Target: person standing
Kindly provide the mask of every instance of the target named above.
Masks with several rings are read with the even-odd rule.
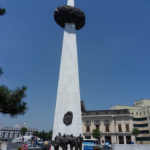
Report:
[[[24,143],[21,150],[28,150],[28,144],[26,143]]]
[[[106,149],[104,150],[109,150],[109,142],[105,142],[104,148]]]

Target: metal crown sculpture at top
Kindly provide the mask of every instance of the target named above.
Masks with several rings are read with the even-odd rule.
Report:
[[[68,5],[62,6],[57,7],[54,13],[54,16],[55,20],[57,23],[58,24],[62,27],[64,28],[65,27],[65,23],[74,23],[76,26],[76,30],[78,30],[82,28],[84,26],[85,22],[85,16],[83,12],[84,11],[82,11],[78,8],[73,7],[75,6],[70,6],[68,3]]]

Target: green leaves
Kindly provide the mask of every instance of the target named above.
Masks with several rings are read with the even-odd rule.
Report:
[[[95,129],[94,129],[92,134],[94,138],[99,139],[101,134],[99,130]]]
[[[3,85],[0,85],[0,113],[7,114],[8,114],[13,117],[14,116],[21,114],[24,114],[25,113],[27,109],[26,102],[22,101],[22,99],[26,97],[25,90],[26,92],[26,87],[24,86],[21,88],[17,88],[13,90],[10,90],[7,86]],[[0,67],[0,75],[2,74],[2,70]]]
[[[44,140],[44,141],[47,140],[51,140],[52,138],[52,130],[51,130],[48,132],[43,131],[39,132],[37,131],[33,132],[33,136],[36,136]]]
[[[136,136],[140,134],[140,130],[137,128],[133,128],[132,133],[133,136],[134,134],[135,138],[135,144],[136,142]]]
[[[27,130],[27,128],[26,127],[22,127],[20,131],[23,136],[26,134]]]
[[[0,75],[2,75],[3,71],[2,72],[2,68],[0,68]]]
[[[137,128],[133,128],[132,133],[135,137],[136,136],[139,134],[140,134],[140,130]]]
[[[7,87],[3,85],[4,86],[0,86],[0,112],[4,114],[10,114],[11,116],[15,116],[19,114],[24,114],[27,109],[26,102],[23,102],[22,100],[26,95],[25,96],[26,87],[24,86],[21,88],[16,88],[15,90],[11,90]]]
[[[0,8],[0,16],[4,15],[6,13],[6,9],[4,8]]]

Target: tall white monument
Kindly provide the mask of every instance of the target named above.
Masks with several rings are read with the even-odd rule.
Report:
[[[57,96],[56,104],[54,121],[53,128],[53,139],[61,133],[61,135],[69,135],[73,134],[73,136],[77,136],[82,135],[82,127],[81,114],[80,91],[79,82],[78,61],[77,51],[76,34],[76,30],[80,29],[84,26],[85,22],[85,16],[83,12],[79,9],[74,7],[74,0],[68,0],[67,5],[65,6],[61,6],[56,9],[54,15],[55,20],[60,26],[64,28],[64,33],[62,51],[60,67]]]

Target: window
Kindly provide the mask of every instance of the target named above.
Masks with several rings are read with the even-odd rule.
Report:
[[[109,125],[105,125],[106,132],[109,132]]]
[[[145,111],[143,111],[144,116],[145,115]]]
[[[118,131],[121,132],[122,132],[122,128],[121,124],[118,124]]]
[[[119,144],[124,144],[124,140],[123,136],[119,136],[118,139],[119,137]]]
[[[8,139],[10,136],[10,131],[8,134]]]
[[[105,136],[105,142],[109,142],[110,145],[111,143],[111,136]]]
[[[127,144],[130,144],[131,142],[131,136],[126,136],[126,140]]]
[[[150,141],[150,137],[136,137],[136,140],[139,141]]]
[[[149,134],[149,130],[141,130],[140,133],[143,134]]]
[[[132,126],[137,127],[148,127],[148,126],[147,122],[146,124],[135,124]]]
[[[96,130],[99,130],[99,125],[96,125]]]
[[[138,112],[136,112],[137,117],[138,116]]]
[[[126,132],[129,132],[129,124],[126,124]]]
[[[3,139],[5,136],[5,132],[3,132],[3,137],[2,135]]]
[[[15,137],[15,133],[13,133],[12,137],[14,138]]]
[[[90,132],[90,126],[86,126],[86,132]]]
[[[141,118],[133,118],[133,121],[144,121],[148,119],[145,117]]]
[[[140,115],[142,115],[142,112],[140,112]]]

